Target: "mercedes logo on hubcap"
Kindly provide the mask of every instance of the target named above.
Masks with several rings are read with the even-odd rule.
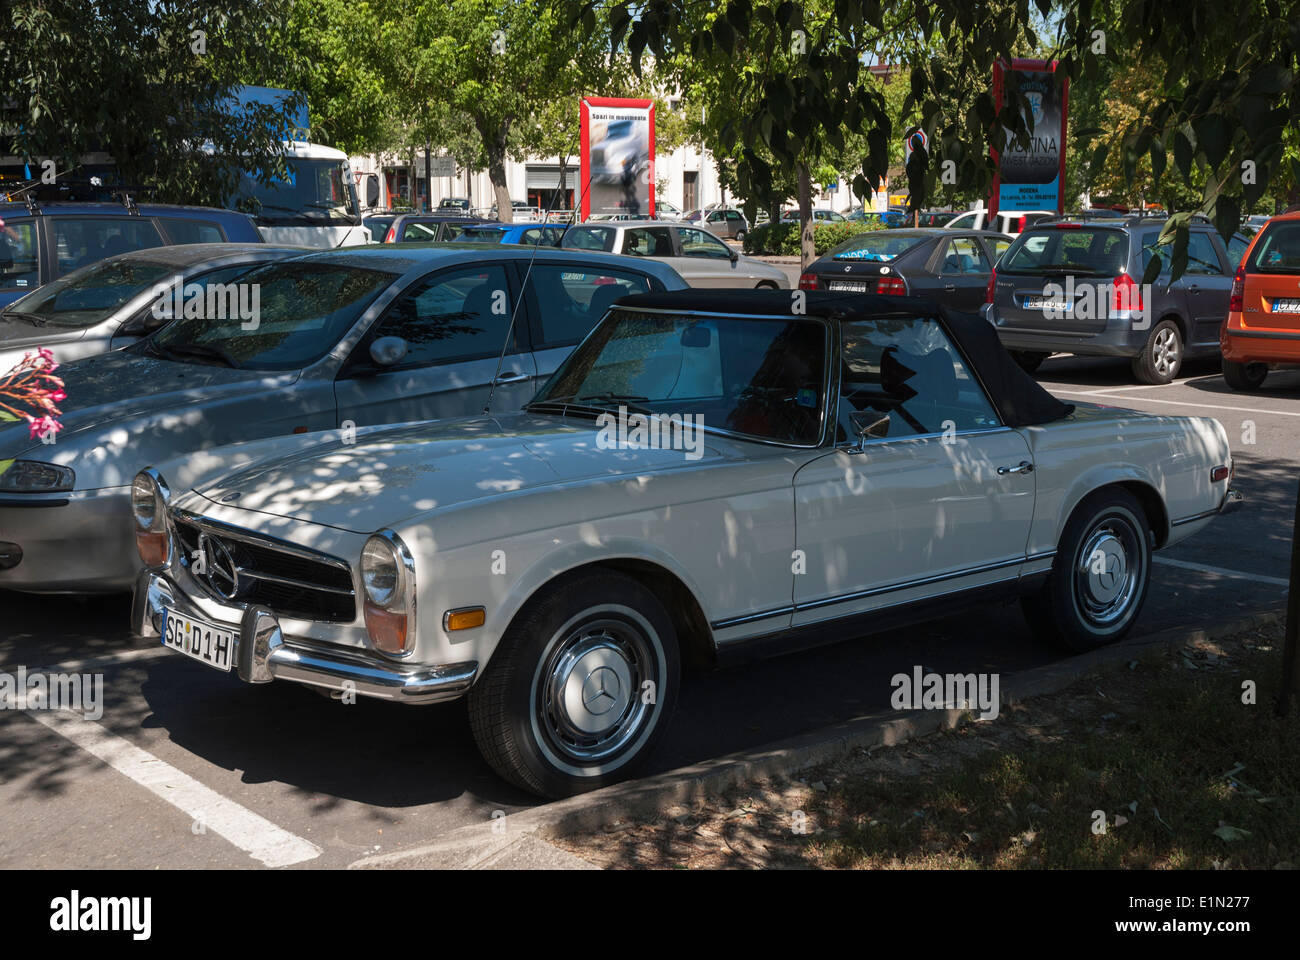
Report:
[[[583,685],[582,700],[584,707],[594,715],[602,715],[612,709],[618,701],[621,687],[618,675],[614,670],[606,666],[599,666],[589,674]]]
[[[220,540],[203,533],[199,535],[198,550],[201,567],[195,574],[217,594],[227,599],[235,599],[238,595],[241,586],[236,563],[230,549]]]

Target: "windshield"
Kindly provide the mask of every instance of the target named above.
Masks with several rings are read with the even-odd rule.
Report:
[[[199,305],[193,311],[187,302],[182,316],[143,344],[141,348],[168,359],[261,369],[283,370],[304,368],[326,354],[353,326],[372,301],[399,275],[393,273],[328,263],[280,262],[249,273],[239,283],[226,285],[235,291],[224,303]]]
[[[708,429],[787,444],[816,445],[822,435],[828,330],[817,318],[742,319],[645,313],[615,308],[565,362],[528,407],[531,411],[593,416],[622,407],[636,414],[688,418]]]
[[[240,199],[251,199],[250,208],[258,225],[358,225],[362,222],[354,185],[344,160],[289,158],[285,161],[288,179],[275,180],[265,185],[259,183],[251,176],[244,176],[239,193]]]
[[[1079,227],[1052,227],[1028,231],[1021,234],[1008,250],[998,266],[998,274],[1058,274],[1067,273],[1086,276],[1116,276],[1124,271],[1128,258],[1128,238],[1122,229],[1083,226]]]
[[[42,287],[5,309],[5,314],[16,313],[53,326],[75,328],[89,327],[108,317],[126,302],[160,282],[164,282],[177,272],[175,266],[139,260],[113,262],[101,262],[75,271]]]
[[[835,259],[848,260],[864,260],[885,262],[894,260],[923,241],[925,237],[902,235],[882,231],[857,235],[834,248],[830,253]]]

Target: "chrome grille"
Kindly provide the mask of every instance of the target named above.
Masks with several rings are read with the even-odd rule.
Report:
[[[262,604],[284,617],[330,622],[351,622],[357,616],[351,572],[345,561],[315,551],[181,511],[172,511],[173,526],[183,553],[181,560],[194,578],[219,600]]]

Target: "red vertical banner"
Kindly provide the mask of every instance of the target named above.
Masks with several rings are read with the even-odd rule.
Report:
[[[1013,59],[1010,64],[1000,60],[993,65],[992,94],[996,110],[1000,110],[1004,103],[1008,81],[1007,73],[1012,73],[1020,91],[1027,99],[1033,128],[1028,149],[1017,149],[1011,146],[1003,151],[991,148],[995,172],[988,203],[990,217],[1000,210],[1015,211],[1049,210],[1059,214],[1064,213],[1069,80],[1063,77],[1058,87],[1056,73],[1057,61]]]
[[[653,217],[655,195],[654,102],[647,99],[584,97],[581,102],[580,129],[580,218],[585,221],[593,214],[627,214]]]

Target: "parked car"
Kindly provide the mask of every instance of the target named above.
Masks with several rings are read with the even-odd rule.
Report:
[[[541,213],[538,208],[525,201],[513,200],[511,204],[513,221],[522,223],[527,222],[536,222],[540,220]],[[489,214],[490,219],[498,219],[498,205],[493,202]]]
[[[742,255],[706,230],[677,222],[637,221],[572,225],[565,234],[561,244],[563,248],[621,253],[626,256],[658,259],[668,264],[693,287],[764,287],[772,289],[788,289],[790,285],[784,270]]]
[[[387,243],[404,243],[445,242],[457,240],[465,230],[472,226],[498,222],[463,215],[451,214],[403,214],[394,216],[389,223],[382,242]],[[384,218],[371,218],[378,221]]]
[[[108,592],[130,588],[137,568],[129,538],[130,477],[150,462],[219,445],[306,432],[481,413],[490,395],[496,410],[518,409],[616,300],[631,292],[687,286],[666,264],[571,250],[476,245],[416,246],[367,245],[265,265],[242,278],[260,286],[257,328],[246,330],[240,318],[183,317],[133,346],[66,364],[57,372],[67,386],[57,444],[30,438],[27,422],[0,425],[0,588],[43,593]]]
[[[36,204],[0,203],[0,218],[5,224],[0,233],[0,307],[76,269],[114,255],[140,249],[192,243],[228,242],[251,243],[262,242],[262,237],[252,219],[243,213],[204,207],[148,204],[49,202]]]
[[[592,789],[629,775],[665,734],[678,695],[682,663],[788,651],[1019,597],[1036,634],[1077,652],[1120,640],[1138,618],[1150,585],[1152,551],[1178,543],[1238,503],[1226,433],[1217,421],[1060,403],[1013,365],[986,324],[920,299],[808,293],[803,314],[792,314],[789,295],[763,291],[683,291],[623,298],[520,413],[360,430],[350,445],[330,433],[242,445],[156,464],[133,480],[134,534],[144,565],[133,604],[134,632],[251,684],[284,680],[411,704],[466,698],[472,734],[492,769],[524,790],[551,797]],[[615,442],[613,423],[683,424],[665,439]],[[277,586],[292,568],[293,592]]]
[[[1232,389],[1246,391],[1260,389],[1271,368],[1300,364],[1300,212],[1272,217],[1250,241],[1233,278],[1225,318],[1220,333],[1223,374]]]
[[[15,366],[26,352],[42,347],[52,350],[55,361],[63,363],[127,346],[170,322],[172,305],[159,303],[159,284],[202,284],[204,288],[233,283],[252,268],[269,262],[313,252],[311,248],[278,246],[266,243],[194,244],[152,248],[112,257],[78,269],[30,293],[0,311],[0,375]]]
[[[999,211],[994,217],[990,218],[987,210],[977,210],[955,215],[942,226],[948,229],[973,230],[989,229],[1012,236],[1017,236],[1025,229],[1040,220],[1057,216],[1054,211]]]
[[[1013,242],[1005,235],[982,231],[953,231],[925,228],[905,228],[859,234],[840,244],[812,263],[799,279],[799,289],[854,293],[928,297],[951,308],[976,313],[981,309],[994,262]]]
[[[674,204],[668,201],[656,198],[655,203],[656,218],[662,220],[672,220],[681,218],[683,212],[681,208]]]
[[[1163,384],[1175,379],[1185,357],[1218,353],[1218,331],[1227,315],[1232,276],[1228,252],[1215,229],[1204,219],[1191,222],[1187,270],[1177,282],[1170,283],[1170,247],[1160,253],[1166,268],[1147,292],[1139,286],[1166,218],[1136,217],[1084,221],[1054,220],[1027,228],[1000,260],[989,284],[984,311],[1004,344],[1027,369],[1033,370],[1052,352],[1129,358],[1135,378],[1144,383]]]
[[[544,225],[524,223],[518,224],[499,224],[485,223],[466,227],[456,240],[460,242],[476,242],[554,246],[558,246],[565,231],[564,225]]]
[[[749,224],[741,211],[730,207],[710,210],[694,210],[680,217],[680,221],[698,227],[702,227],[717,237],[730,238],[743,242],[749,228]]]
[[[868,210],[857,210],[850,214],[845,219],[850,222],[859,223],[879,223],[887,227],[902,227],[910,225],[905,211],[889,210],[884,211]]]
[[[918,215],[918,221],[917,226],[922,227],[941,227],[945,226],[958,215],[950,211],[921,211]]]
[[[468,216],[472,208],[469,198],[460,198],[448,197],[440,200],[436,212],[440,214],[454,214],[458,212],[462,215]]]
[[[815,208],[811,211],[813,223],[830,222],[845,222],[847,218],[832,210],[819,208]],[[795,209],[782,212],[782,223],[799,223],[799,211]]]

